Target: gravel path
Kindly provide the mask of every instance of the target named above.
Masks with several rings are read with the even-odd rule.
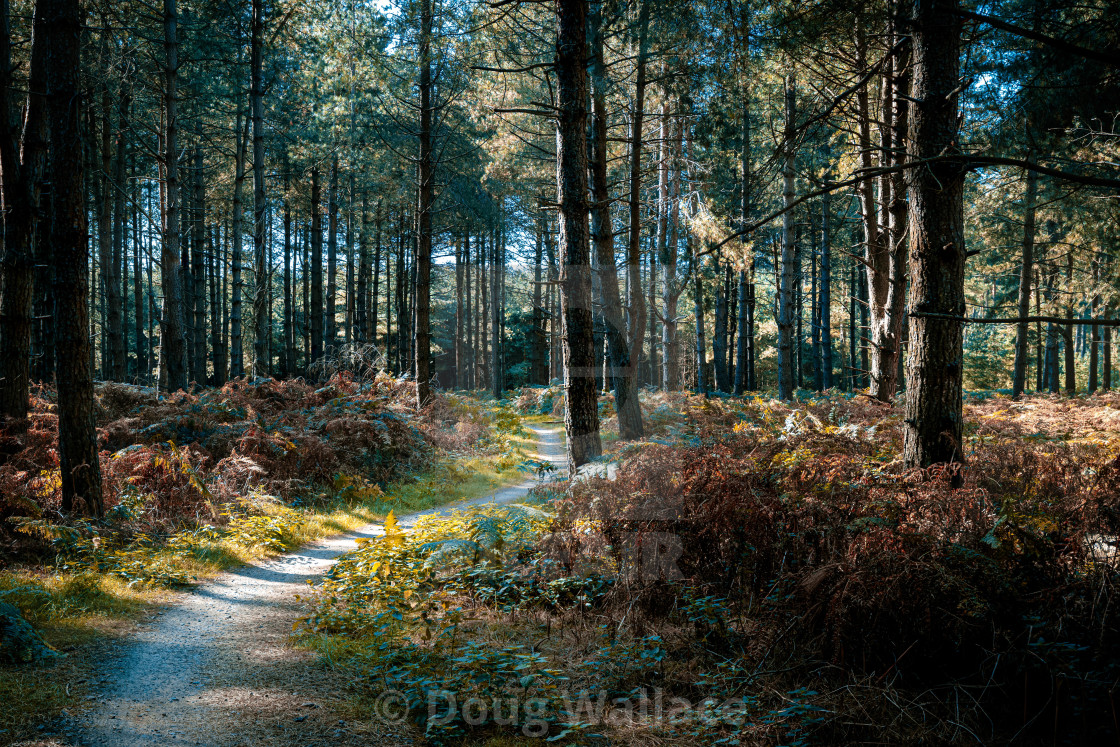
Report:
[[[350,722],[338,717],[338,686],[317,656],[288,646],[291,629],[303,612],[297,595],[330,568],[336,557],[354,548],[356,539],[381,535],[381,525],[369,525],[353,533],[322,540],[273,559],[227,572],[183,597],[181,603],[154,616],[106,663],[89,711],[60,726],[72,744],[129,747],[136,745],[263,745],[278,746],[405,744],[409,741],[368,722]],[[484,497],[445,508],[400,517],[401,526],[408,528],[421,516],[479,503],[508,503],[522,499],[539,480],[532,478]],[[533,428],[538,438],[540,459],[562,466],[565,458],[559,429]]]

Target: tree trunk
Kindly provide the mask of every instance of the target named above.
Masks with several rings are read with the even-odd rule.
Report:
[[[532,335],[530,352],[531,358],[530,373],[530,383],[536,385],[547,384],[547,373],[545,365],[547,342],[544,327],[544,310],[542,305],[543,253],[544,234],[546,230],[546,225],[543,206],[539,197],[536,221],[534,263],[533,269],[534,275],[532,291]],[[469,308],[469,284],[468,282],[467,295]],[[469,257],[465,262],[469,268]]]
[[[187,364],[184,325],[182,281],[180,267],[180,204],[178,126],[178,54],[179,50],[176,0],[164,0],[163,7],[165,67],[164,72],[164,112],[165,120],[163,164],[165,174],[163,222],[163,239],[161,251],[161,283],[164,300],[160,334],[160,378],[165,390],[173,392],[187,387]]]
[[[110,91],[106,84],[102,94],[102,123],[101,166],[102,200],[98,210],[98,238],[102,245],[102,273],[106,307],[105,326],[107,359],[103,366],[107,379],[114,381],[124,381],[125,354],[123,328],[123,300],[120,272],[119,227],[121,196],[117,191],[120,186],[123,175],[123,150],[118,148],[114,155],[112,132],[112,111]],[[118,124],[118,128],[126,124],[122,119]]]
[[[4,2],[0,8],[0,154],[0,184],[3,190],[4,232],[2,259],[3,292],[0,296],[0,415],[23,420],[28,414],[32,324],[35,293],[36,257],[48,248],[36,245],[36,240],[46,229],[40,220],[40,191],[47,160],[47,100],[45,95],[49,40],[47,36],[45,14],[37,3],[34,10],[29,82],[22,135],[19,139],[22,152],[16,151],[17,140],[10,117],[15,107],[12,97],[10,33],[8,3]]]
[[[345,343],[349,345],[354,342],[355,303],[355,274],[354,251],[354,175],[351,169],[349,176],[346,243],[345,248],[346,262],[345,285],[345,324],[344,335]]]
[[[372,275],[372,289],[370,295],[370,305],[367,338],[371,344],[377,346],[379,301],[382,248],[382,203],[379,199],[375,208]],[[389,268],[388,261],[386,261],[386,288],[387,294],[389,287]],[[386,333],[388,336],[388,312],[390,305],[387,298]]]
[[[729,331],[728,314],[729,298],[731,291],[731,283],[732,271],[729,265],[717,264],[716,273],[717,277],[713,337],[712,345],[713,346],[715,389],[721,392],[730,392],[732,388],[727,346]]]
[[[1107,392],[1111,390],[1112,363],[1112,336],[1110,327],[1105,327],[1103,334],[1102,375],[1102,382],[1101,387],[1103,391]]]
[[[1018,399],[1025,390],[1027,367],[1027,360],[1029,353],[1029,327],[1025,317],[1029,316],[1031,293],[1031,280],[1033,276],[1035,220],[1038,176],[1035,171],[1029,169],[1026,173],[1026,181],[1023,206],[1023,224],[1022,255],[1019,280],[1018,303],[1018,313],[1021,320],[1017,326],[1012,393],[1013,398]]]
[[[783,201],[786,211],[783,216],[777,323],[778,329],[779,373],[779,397],[784,400],[790,400],[793,393],[795,360],[792,340],[793,326],[794,240],[794,218],[792,210],[795,195],[794,191],[795,139],[796,135],[795,114],[795,76],[790,72],[785,79],[785,124],[783,166],[782,172],[783,184]]]
[[[1063,329],[1064,340],[1065,374],[1064,388],[1067,396],[1073,396],[1076,390],[1076,375],[1074,353],[1074,325],[1065,325]],[[1073,251],[1068,251],[1067,255],[1066,278],[1066,318],[1072,318],[1074,313],[1072,300],[1073,296]]]
[[[622,306],[616,265],[607,170],[608,116],[606,100],[606,68],[604,58],[600,10],[591,14],[591,58],[592,107],[591,120],[590,167],[593,208],[591,212],[591,239],[595,249],[608,352],[610,385],[614,391],[620,440],[634,440],[643,436],[643,425]]]
[[[882,215],[876,209],[873,180],[863,181],[859,188],[861,215],[864,226],[870,344],[869,353],[870,396],[889,403],[897,391],[897,374],[901,332],[901,314],[905,290],[903,242],[891,230],[890,208],[905,210],[905,204],[900,194],[897,198],[892,195],[896,183],[888,173],[878,179],[883,206]],[[892,57],[884,65],[880,115],[879,166],[888,166],[892,163],[893,133],[897,130],[895,118],[904,116],[905,108],[894,106],[895,83],[893,73],[896,60]],[[872,118],[866,85],[858,93],[860,158],[862,169],[874,168],[870,131]],[[857,20],[857,51],[862,67],[866,67],[866,41],[861,20]]]
[[[909,334],[904,325],[908,274],[907,244],[909,234],[905,171],[899,170],[885,177],[889,183],[889,199],[884,206],[887,213],[887,230],[885,238],[889,254],[889,287],[886,306],[885,338],[888,344],[882,365],[890,365],[892,374],[883,376],[881,394],[891,399],[898,392],[904,373],[902,350],[904,342],[908,344]],[[904,163],[910,105],[906,98],[911,83],[909,39],[904,41],[895,19],[909,0],[898,0],[892,6],[892,15],[889,24],[891,43],[900,46],[893,60],[887,90],[890,101],[889,126],[890,138],[883,158],[892,168]]]
[[[191,237],[191,270],[193,294],[193,309],[194,345],[191,352],[193,380],[202,383],[207,382],[206,357],[206,288],[204,268],[204,256],[206,239],[203,168],[203,156],[201,144],[196,144],[195,148],[192,181],[192,213],[190,217]]]
[[[242,279],[243,261],[243,234],[242,225],[243,215],[242,192],[246,171],[246,158],[249,118],[242,120],[240,110],[236,118],[235,176],[232,203],[232,297],[230,313],[230,378],[236,379],[244,376],[243,325],[243,283]]]
[[[556,0],[557,34],[555,62],[558,94],[557,145],[556,149],[558,200],[560,207],[560,268],[561,308],[564,321],[562,344],[567,405],[565,417],[569,471],[572,476],[580,466],[598,457],[601,452],[595,379],[591,298],[587,150],[587,118],[588,82],[585,61],[588,57],[586,40],[587,0]]]
[[[305,316],[309,317],[310,327],[310,353],[308,362],[308,369],[320,362],[323,356],[323,274],[322,251],[322,226],[320,173],[318,167],[313,167],[311,173],[311,226],[310,291],[309,306],[305,312]]]
[[[140,228],[139,187],[135,186],[136,166],[136,157],[134,151],[130,158],[130,171],[133,183],[132,236],[133,293],[135,308],[133,334],[136,359],[136,368],[135,383],[142,384],[147,380],[150,373],[148,362],[148,347],[144,337],[145,303],[141,259],[142,246]]]
[[[228,370],[227,351],[223,337],[223,325],[222,300],[224,298],[222,268],[220,257],[221,240],[220,224],[213,227],[213,233],[208,235],[209,250],[210,298],[211,320],[210,318],[212,356],[214,372],[213,381],[217,387],[226,384]]]
[[[433,169],[432,129],[433,125],[432,76],[432,0],[421,0],[420,59],[419,84],[420,107],[419,154],[417,166],[418,185],[417,222],[417,250],[414,264],[416,276],[415,291],[415,363],[417,406],[422,407],[430,397],[430,367],[431,349],[430,316],[430,276],[432,245]]]
[[[641,213],[641,184],[644,113],[649,46],[648,36],[650,0],[639,0],[638,35],[634,98],[632,103],[629,157],[628,232],[626,262],[630,292],[629,325],[629,359],[632,363],[632,369],[628,374],[632,380],[631,387],[637,392],[642,346],[647,320],[647,308],[645,296],[642,290]]]
[[[293,376],[295,371],[295,344],[293,314],[294,310],[292,271],[292,225],[290,179],[290,164],[285,151],[283,167],[284,190],[283,195],[284,266],[283,276],[284,294],[283,308],[284,316],[282,328],[283,340],[283,351],[281,356],[283,376]]]
[[[368,193],[363,189],[361,200],[360,215],[360,229],[358,241],[358,262],[355,305],[354,310],[357,342],[364,344],[377,343],[370,332],[369,283],[368,279],[371,273],[369,232],[370,226],[368,211]]]
[[[501,242],[499,228],[496,226],[492,228],[490,245],[491,251],[490,278],[491,303],[490,301],[492,338],[491,375],[492,392],[495,399],[500,399],[503,391],[503,368],[501,363],[503,343],[502,326],[502,309],[501,305],[502,295],[501,272],[504,265],[504,247]],[[501,203],[499,199],[499,223],[501,219]]]
[[[337,263],[338,205],[338,160],[336,156],[331,163],[328,186],[327,211],[327,257],[325,329],[325,351],[329,356],[337,344]]]
[[[49,115],[53,209],[50,237],[54,274],[53,284],[58,405],[59,458],[63,512],[77,511],[98,518],[104,513],[100,467],[94,416],[93,385],[89,339],[87,217],[85,198],[85,177],[80,126],[81,96],[79,85],[82,16],[78,0],[42,0],[46,7],[44,22],[49,41],[48,64]]]
[[[269,341],[271,325],[270,302],[270,271],[265,241],[267,228],[265,194],[263,107],[263,0],[252,0],[251,39],[251,104],[253,155],[254,197],[254,254],[255,288],[253,307],[255,329],[254,342],[254,376],[270,376],[271,364],[269,350]]]
[[[825,389],[833,388],[833,357],[831,327],[831,193],[822,196],[821,229],[820,239],[821,243],[820,252],[819,310],[821,329],[822,367],[822,384]]]
[[[693,287],[694,303],[695,331],[696,338],[695,345],[695,358],[697,370],[697,392],[705,396],[709,393],[705,375],[706,359],[706,344],[704,310],[704,298],[702,276],[700,269],[701,259],[698,252],[698,244],[690,231],[686,235],[686,244],[691,260],[694,288]],[[725,354],[721,352],[716,355]]]
[[[909,350],[903,460],[906,467],[923,467],[938,463],[963,461],[963,413],[962,409],[963,361],[962,323],[923,316],[930,313],[961,317],[965,314],[964,277],[966,254],[964,241],[963,192],[965,172],[962,163],[946,160],[907,172],[910,206],[910,265]],[[959,154],[958,107],[961,19],[955,14],[959,0],[922,1],[915,4],[912,33],[913,69],[907,155],[913,161]]]
[[[1089,369],[1087,388],[1090,395],[1097,390],[1099,383],[1098,379],[1100,335],[1100,326],[1092,325],[1090,334]],[[1094,259],[1092,263],[1093,271],[1093,293],[1090,303],[1090,318],[1094,320],[1098,318],[1100,299],[1098,288],[1100,277],[1100,259]]]

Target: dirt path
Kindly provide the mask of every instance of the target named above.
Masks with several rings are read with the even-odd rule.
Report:
[[[105,674],[88,712],[59,726],[71,744],[128,747],[135,745],[242,745],[299,746],[409,743],[370,724],[346,722],[336,713],[338,682],[331,683],[329,671],[315,655],[288,646],[290,631],[303,610],[295,596],[332,566],[335,558],[355,547],[355,540],[382,534],[380,525],[370,525],[352,533],[319,541],[271,560],[227,572],[184,597],[181,603],[153,617],[103,668]],[[560,465],[565,460],[559,429],[533,428],[538,438],[539,458]],[[450,508],[480,503],[508,503],[522,499],[539,480],[532,477],[519,484]],[[443,513],[450,509],[438,509],[401,517],[402,526],[409,527],[422,515]]]

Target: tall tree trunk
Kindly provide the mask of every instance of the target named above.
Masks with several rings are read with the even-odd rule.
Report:
[[[332,160],[328,184],[327,229],[327,247],[326,308],[325,346],[328,353],[337,345],[337,245],[338,223],[338,158]]]
[[[1103,391],[1107,392],[1111,390],[1112,364],[1112,340],[1111,327],[1105,327],[1103,334],[1102,375],[1102,382],[1101,387]]]
[[[319,363],[323,356],[323,284],[322,229],[320,174],[318,167],[313,167],[311,174],[311,228],[310,291],[309,306],[305,313],[310,323],[310,353],[308,363],[309,368]]]
[[[734,393],[741,396],[746,390],[755,390],[754,349],[754,293],[755,253],[752,247],[749,259],[743,258],[744,268],[738,273],[736,306],[738,318],[736,322],[737,342],[735,346]],[[749,75],[750,71],[750,4],[744,1],[740,6],[742,37],[739,53],[742,90],[741,95],[740,196],[740,227],[745,230],[753,213],[751,187],[751,128]]]
[[[251,101],[254,191],[254,254],[255,288],[253,306],[255,330],[254,341],[254,376],[270,376],[271,364],[269,350],[269,342],[271,326],[270,301],[270,270],[266,246],[265,181],[264,160],[265,156],[263,118],[263,0],[252,0],[251,39]]]
[[[1067,396],[1073,396],[1076,390],[1076,376],[1074,352],[1074,326],[1070,325],[1064,325],[1062,330],[1064,339],[1065,377],[1064,388]],[[1065,311],[1066,318],[1073,318],[1074,313],[1073,304],[1073,254],[1071,250],[1067,255],[1066,278],[1066,297],[1067,301]]]
[[[397,246],[395,281],[395,310],[397,325],[396,334],[393,339],[394,345],[394,368],[398,374],[404,374],[405,346],[408,322],[406,314],[405,289],[405,253],[406,249],[405,218],[405,211],[403,205],[398,213]]]
[[[595,250],[609,361],[610,384],[614,392],[621,440],[633,440],[643,436],[643,424],[623,312],[615,258],[614,233],[610,212],[610,198],[608,180],[608,116],[606,100],[606,69],[603,52],[601,11],[594,11],[591,21],[591,73],[592,95],[590,154],[590,170],[593,207],[590,216],[591,239]],[[538,260],[540,255],[538,239]]]
[[[283,220],[284,242],[284,268],[283,273],[284,299],[283,303],[284,315],[282,330],[283,338],[282,371],[285,376],[293,376],[295,371],[295,344],[293,314],[294,310],[292,275],[292,224],[290,178],[290,164],[285,150],[283,166]]]
[[[680,228],[680,187],[683,170],[681,166],[683,135],[683,121],[679,116],[673,124],[673,135],[668,146],[669,162],[663,165],[670,177],[666,219],[668,223],[668,233],[663,245],[661,261],[663,270],[662,305],[662,385],[666,392],[678,388],[680,384],[678,337],[677,332],[678,303],[681,290],[677,275],[679,255],[678,251]]]
[[[382,203],[379,198],[375,209],[374,228],[374,252],[372,270],[372,289],[370,295],[370,307],[367,337],[370,343],[376,346],[378,330],[379,292],[380,287],[383,225]],[[386,292],[388,297],[389,285],[389,272],[388,253],[386,253]],[[386,307],[386,333],[388,337],[389,330],[388,326],[389,318],[388,314],[391,306],[387,296]]]
[[[358,241],[358,262],[355,307],[356,338],[359,343],[376,345],[376,341],[371,333],[371,326],[369,278],[371,272],[369,251],[370,247],[369,236],[370,224],[368,210],[368,192],[364,189],[361,196],[360,219],[360,231]],[[371,319],[376,320],[375,312]],[[375,260],[379,263],[379,257]]]
[[[587,119],[588,81],[585,61],[588,57],[586,38],[587,0],[556,0],[557,34],[555,63],[558,93],[557,145],[556,149],[558,202],[560,206],[560,269],[561,307],[564,320],[563,353],[567,405],[565,417],[569,471],[573,476],[580,466],[598,457],[601,452],[595,380],[591,294],[587,153]]]
[[[729,298],[731,291],[732,270],[729,264],[717,262],[716,273],[717,278],[713,338],[712,342],[714,362],[714,386],[717,391],[728,392],[732,391],[731,380],[734,367],[729,371],[729,361],[727,347],[729,332],[728,314]]]
[[[1089,371],[1087,387],[1090,394],[1097,390],[1099,383],[1098,379],[1100,336],[1100,326],[1092,325],[1090,334]],[[1092,262],[1093,276],[1093,288],[1090,303],[1090,318],[1095,321],[1098,317],[1100,298],[1098,290],[1100,278],[1100,258],[1094,258]]]
[[[246,158],[249,118],[243,119],[239,110],[236,119],[235,175],[232,203],[232,292],[230,315],[230,377],[235,379],[244,376],[243,323],[243,233],[242,224],[243,218],[242,191],[246,173]]]
[[[923,467],[938,463],[963,461],[963,342],[961,321],[925,316],[932,313],[961,318],[965,314],[964,275],[966,259],[963,212],[964,167],[958,161],[946,160],[908,171],[910,240],[910,267],[909,346],[903,460],[906,467]],[[912,33],[913,71],[907,155],[912,162],[960,153],[958,107],[961,19],[956,13],[958,0],[921,0],[914,5]]]
[[[502,332],[502,292],[501,274],[505,259],[498,226],[493,226],[491,234],[491,263],[490,267],[491,277],[490,287],[491,299],[492,356],[491,360],[492,390],[495,399],[500,399],[503,389],[502,347],[504,342]],[[499,223],[501,219],[501,200],[499,200]]]
[[[415,319],[415,363],[417,406],[422,407],[430,397],[430,367],[431,349],[430,318],[430,274],[432,247],[433,166],[432,132],[433,120],[432,81],[432,0],[421,0],[420,59],[419,83],[420,107],[419,152],[417,167],[418,186],[417,219],[417,251],[414,265],[416,274]]]
[[[704,310],[704,299],[702,275],[700,268],[701,259],[698,252],[698,244],[690,231],[686,233],[686,244],[691,260],[691,269],[694,285],[693,292],[694,296],[695,340],[695,359],[697,371],[697,392],[705,396],[709,393],[707,381],[705,374],[706,362],[706,344]]]
[[[347,345],[354,343],[355,297],[355,275],[354,252],[354,175],[351,169],[349,176],[346,237],[345,252],[346,263],[345,284],[345,320],[344,339]]]
[[[1020,318],[1017,328],[1012,393],[1013,398],[1018,399],[1025,390],[1027,363],[1029,352],[1029,323],[1025,320],[1030,311],[1031,289],[1031,280],[1033,276],[1035,223],[1038,175],[1035,171],[1029,169],[1026,173],[1026,181],[1023,204],[1023,223],[1022,256],[1020,270],[1018,298],[1018,314]]]
[[[178,126],[178,14],[175,0],[164,0],[163,9],[165,67],[164,72],[164,114],[165,120],[163,160],[164,175],[163,238],[160,263],[163,304],[160,333],[160,381],[167,391],[173,392],[187,387],[187,356],[184,326],[182,280],[180,268],[180,204]]]
[[[140,226],[141,215],[139,205],[140,189],[136,184],[136,160],[135,151],[130,151],[130,172],[133,184],[132,191],[133,198],[132,217],[132,270],[133,293],[135,308],[133,334],[136,359],[136,375],[134,379],[136,384],[143,384],[151,373],[148,364],[148,347],[144,337],[145,305],[141,258],[142,248]]]
[[[4,0],[0,6],[0,187],[3,191],[3,250],[0,264],[3,280],[3,292],[0,296],[0,415],[23,420],[28,413],[32,323],[35,296],[36,257],[46,252],[48,247],[36,245],[36,239],[47,230],[40,219],[41,186],[47,159],[47,101],[45,96],[49,41],[44,10],[36,3],[34,10],[28,92],[22,133],[18,140],[11,118],[14,107],[11,74],[11,38],[8,1]],[[45,296],[45,286],[39,294]]]
[[[821,245],[820,250],[819,311],[821,330],[822,368],[822,386],[826,389],[833,388],[833,356],[831,327],[831,193],[826,193],[822,196],[821,231],[820,237]]]
[[[211,294],[210,300],[211,318],[211,344],[214,373],[213,381],[216,386],[223,386],[227,380],[228,370],[227,349],[223,338],[224,318],[223,308],[224,288],[221,254],[220,218],[209,239],[210,254]]]
[[[99,518],[104,512],[100,467],[94,416],[93,385],[89,343],[87,218],[80,124],[82,105],[80,87],[81,8],[78,0],[42,0],[46,6],[44,24],[49,40],[48,73],[53,204],[50,239],[54,273],[55,355],[57,372],[59,452],[63,512],[77,511]]]
[[[858,368],[857,359],[857,317],[858,313],[857,274],[861,271],[855,254],[853,254],[849,277],[848,316],[848,374],[846,378],[848,391],[854,392],[858,387],[857,372]]]
[[[541,385],[548,383],[545,365],[547,340],[544,327],[545,321],[542,295],[543,265],[543,244],[546,225],[542,198],[538,198],[535,235],[532,298],[532,335],[530,353],[531,359],[530,372],[530,384]],[[467,292],[469,300],[469,282]]]
[[[817,220],[815,214],[810,210],[809,222],[810,242],[810,311],[811,356],[814,379],[814,390],[819,391],[824,391],[824,382],[821,343],[821,328],[819,274],[819,250],[817,244]]]
[[[889,286],[886,304],[885,338],[887,347],[882,366],[890,365],[891,374],[883,376],[881,394],[888,399],[897,393],[904,376],[902,353],[903,345],[908,344],[909,334],[904,325],[908,276],[908,204],[906,198],[906,173],[899,170],[885,176],[889,187],[889,200],[883,205],[887,215],[885,240],[889,255]],[[891,16],[889,22],[890,40],[898,49],[892,62],[887,88],[890,102],[889,120],[886,124],[890,134],[888,147],[884,149],[884,162],[892,167],[899,167],[905,160],[910,105],[906,97],[911,84],[909,39],[897,28],[897,19],[911,0],[893,0]]]
[[[650,0],[639,0],[638,32],[634,98],[632,104],[629,155],[628,233],[626,254],[629,294],[629,359],[632,364],[632,370],[628,372],[633,390],[637,392],[642,346],[647,320],[647,307],[642,289],[641,210],[642,154],[645,100],[649,51],[648,29]]]
[[[112,131],[112,102],[109,88],[106,84],[102,90],[102,121],[101,166],[102,200],[98,207],[98,238],[102,248],[103,287],[105,291],[106,313],[104,321],[107,340],[107,359],[104,363],[106,378],[113,381],[123,381],[125,377],[124,367],[125,357],[123,326],[123,297],[121,291],[119,244],[119,225],[121,198],[117,190],[121,185],[123,154],[119,148],[114,154]],[[122,119],[118,124],[118,128],[125,124]]]
[[[784,149],[782,174],[783,182],[783,203],[786,210],[783,216],[778,304],[779,397],[784,400],[791,399],[793,392],[795,358],[793,348],[793,292],[795,259],[793,202],[795,197],[794,186],[795,173],[796,99],[794,73],[786,76],[784,93],[785,107]]]
[[[190,217],[191,237],[191,270],[193,294],[193,309],[194,345],[191,353],[193,380],[203,383],[207,381],[206,358],[206,287],[204,269],[204,258],[206,238],[204,192],[203,155],[201,143],[195,145],[192,179],[192,213]]]
[[[864,232],[867,282],[870,348],[870,396],[888,403],[897,391],[897,376],[903,286],[900,290],[892,287],[905,272],[899,265],[904,259],[900,246],[894,248],[887,209],[893,204],[891,175],[885,175],[876,180],[863,181],[858,187]],[[895,61],[893,57],[884,63],[880,118],[879,166],[888,166],[891,159],[894,109],[892,72]],[[858,94],[860,159],[862,169],[874,169],[870,129],[874,116],[869,105],[868,86],[862,86]],[[861,17],[857,22],[857,51],[861,67],[866,67],[866,38]],[[875,181],[880,185],[882,210],[877,210],[874,192]],[[897,204],[903,205],[900,195]]]

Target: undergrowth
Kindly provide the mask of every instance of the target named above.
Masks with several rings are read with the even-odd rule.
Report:
[[[431,744],[508,743],[542,736],[561,744],[1083,744],[1115,740],[1120,629],[1114,593],[1120,551],[1120,398],[1110,394],[1072,401],[1036,395],[1016,404],[999,395],[969,399],[965,470],[904,471],[897,457],[901,445],[899,411],[859,397],[814,394],[790,404],[763,398],[729,399],[642,392],[649,438],[615,449],[616,469],[553,486],[532,507],[465,513],[371,542],[346,558],[314,593],[300,636],[346,673],[358,708],[371,718],[406,714],[418,737]],[[525,413],[547,410],[548,389],[524,390],[514,402]],[[392,694],[397,712],[386,713],[386,693]]]
[[[0,432],[0,553],[7,567],[0,571],[0,601],[15,604],[55,648],[77,648],[59,669],[73,669],[95,643],[167,598],[167,590],[185,587],[223,569],[294,548],[318,537],[350,530],[393,513],[403,514],[483,494],[503,484],[525,478],[519,469],[533,440],[517,413],[501,403],[464,395],[437,395],[419,415],[410,408],[411,386],[383,375],[358,384],[342,373],[317,388],[303,382],[237,381],[223,388],[158,400],[149,390],[113,384],[98,387],[99,428],[107,509],[103,520],[61,515],[58,503],[58,470],[52,393],[40,391],[29,422]],[[80,695],[81,686],[62,698],[47,675],[0,667],[0,723],[13,723],[23,733]]]

